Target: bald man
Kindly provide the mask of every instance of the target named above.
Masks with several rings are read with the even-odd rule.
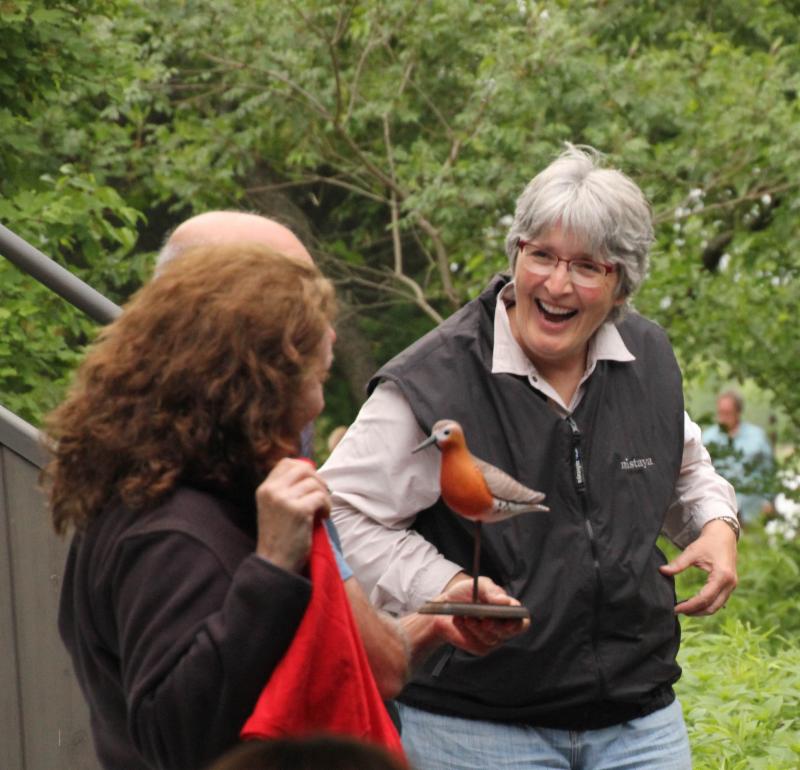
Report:
[[[500,621],[413,614],[405,616],[398,622],[388,615],[374,609],[341,555],[338,539],[331,523],[329,528],[347,593],[379,690],[384,698],[390,698],[399,693],[409,673],[409,667],[443,644],[448,643],[474,654],[485,654],[502,642],[524,630],[528,624],[516,621]],[[193,217],[180,224],[168,238],[158,256],[155,271],[187,248],[197,245],[257,242],[283,254],[314,262],[311,255],[293,232],[278,222],[256,214],[231,211],[211,211]],[[490,603],[519,604],[489,579],[482,577],[480,581],[480,600]],[[472,597],[472,580],[466,576],[462,583],[457,583],[439,598],[443,601],[470,601]]]
[[[156,276],[163,266],[188,248],[199,245],[241,243],[257,243],[268,246],[273,251],[313,263],[313,259],[302,243],[289,228],[271,219],[252,213],[233,211],[211,211],[194,216],[177,226],[168,237],[157,257],[154,273]],[[311,457],[313,445],[313,424],[301,434],[301,452],[303,456]]]
[[[180,224],[169,236],[157,258],[156,274],[161,266],[189,247],[196,245],[243,242],[257,242],[268,246],[276,252],[313,262],[312,257],[297,236],[287,227],[273,220],[251,213],[231,211],[211,211],[193,217]]]

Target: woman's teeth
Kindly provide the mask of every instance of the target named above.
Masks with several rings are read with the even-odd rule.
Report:
[[[540,300],[536,300],[537,305],[549,320],[556,320],[561,321],[571,317],[577,313],[577,310],[568,309],[548,304]]]

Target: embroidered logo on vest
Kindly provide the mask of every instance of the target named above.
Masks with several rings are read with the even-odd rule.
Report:
[[[655,465],[655,463],[651,457],[637,458],[629,458],[625,457],[620,463],[621,470],[629,471],[642,470]]]

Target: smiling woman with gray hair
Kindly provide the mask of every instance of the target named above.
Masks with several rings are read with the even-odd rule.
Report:
[[[517,202],[515,215],[506,240],[506,249],[512,273],[515,269],[521,240],[529,241],[558,225],[567,231],[582,234],[587,252],[619,267],[619,281],[616,288],[617,295],[625,301],[613,309],[610,320],[619,320],[629,307],[629,300],[645,280],[649,264],[649,250],[654,239],[650,205],[639,187],[620,171],[599,167],[600,155],[590,147],[581,148],[568,144],[565,152],[527,185]]]
[[[647,768],[679,770],[692,766],[687,734],[672,686],[682,673],[676,661],[681,631],[675,614],[711,614],[722,606],[736,585],[736,524],[733,488],[714,472],[697,427],[684,413],[681,374],[664,330],[630,310],[630,300],[646,276],[653,231],[651,208],[639,187],[621,171],[605,167],[594,149],[567,145],[566,150],[528,184],[520,197],[506,243],[512,274],[496,276],[481,295],[383,367],[370,382],[371,397],[320,473],[333,490],[332,511],[348,561],[376,604],[397,613],[410,612],[442,590],[465,579],[471,560],[472,526],[447,508],[440,496],[438,454],[410,452],[443,417],[462,423],[472,453],[545,494],[550,513],[516,517],[483,529],[483,569],[531,610],[531,629],[481,660],[453,651],[432,658],[401,694],[402,737],[410,760],[421,770],[474,767]],[[685,601],[676,602],[673,575],[694,565],[711,573],[702,591]],[[684,550],[670,565],[655,543],[662,531]]]

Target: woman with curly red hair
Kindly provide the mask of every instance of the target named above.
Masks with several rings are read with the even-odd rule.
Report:
[[[58,625],[90,708],[95,744],[101,764],[106,768],[201,767],[233,745],[266,682],[291,643],[308,605],[312,585],[301,573],[309,554],[315,517],[328,515],[330,495],[310,464],[297,459],[299,431],[323,409],[322,385],[332,360],[334,296],[330,283],[308,262],[281,256],[257,245],[218,245],[188,249],[134,296],[118,320],[103,330],[78,372],[71,393],[47,420],[52,459],[45,472],[55,530],[75,533],[64,576]]]

